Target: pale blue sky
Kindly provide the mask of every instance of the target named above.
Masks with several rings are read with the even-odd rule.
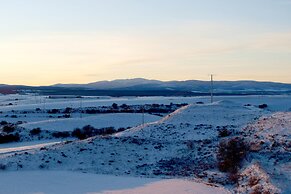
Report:
[[[253,79],[287,82],[291,83],[291,0],[285,0],[118,0],[0,0],[0,66],[2,70],[0,74],[0,83],[40,85],[45,84],[77,82],[83,83],[100,80],[108,79],[141,77],[165,80],[207,79],[210,73],[217,74],[217,79],[224,80]]]

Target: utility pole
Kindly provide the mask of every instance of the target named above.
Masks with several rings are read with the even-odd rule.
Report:
[[[46,110],[46,99],[44,95],[43,104],[43,111],[45,114]]]
[[[214,92],[213,83],[213,74],[209,75],[211,76],[211,103],[213,103],[213,90]]]
[[[145,119],[144,116],[145,116],[144,113],[145,115],[144,106],[143,104],[142,109],[142,125],[143,127],[145,123]]]
[[[80,114],[80,118],[82,118],[82,108],[83,110],[82,105],[82,97],[80,97],[80,109],[79,107]]]

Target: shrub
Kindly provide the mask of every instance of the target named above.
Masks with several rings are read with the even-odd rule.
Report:
[[[64,114],[63,117],[66,118],[70,118],[72,116],[69,114]]]
[[[190,140],[189,139],[186,143],[188,149],[192,150],[194,147],[194,142]]]
[[[72,108],[68,107],[62,112],[68,114],[72,112],[74,110]]]
[[[118,109],[118,105],[115,103],[113,103],[112,106],[113,109]]]
[[[230,135],[231,133],[227,128],[223,128],[219,130],[218,133],[218,137],[226,137]]]
[[[116,132],[114,128],[115,127],[107,127],[109,128],[105,128],[104,133],[101,135],[107,135],[114,134]]]
[[[242,160],[245,156],[248,150],[247,146],[244,141],[240,138],[233,138],[225,142],[225,140],[221,142],[220,142],[217,156],[218,162],[218,167],[220,171],[225,172],[235,173],[238,169],[240,166]]]
[[[117,132],[121,132],[126,130],[126,129],[122,127],[118,129]]]
[[[78,128],[77,128],[72,132],[72,136],[82,140],[82,139],[86,139],[87,137],[83,130]]]
[[[58,109],[51,109],[53,110],[48,110],[48,114],[55,114],[60,113],[60,110]]]
[[[2,121],[1,120],[0,125],[7,125],[9,123],[6,121]]]
[[[252,187],[258,184],[260,180],[258,177],[252,176],[251,178],[250,176],[249,182],[250,183],[248,183],[250,187]]]
[[[88,134],[95,130],[95,128],[94,127],[90,125],[87,125],[83,127],[83,131]]]
[[[14,124],[16,125],[20,125],[24,123],[23,121],[18,121]]]
[[[98,129],[93,127],[94,126],[87,125],[82,128],[83,129],[77,128],[72,132],[72,136],[82,140],[83,139],[84,139],[98,135],[108,135],[116,133],[116,131],[114,127],[110,127]]]
[[[2,164],[0,164],[0,170],[5,170],[6,169],[6,165]]]
[[[268,105],[266,104],[262,104],[258,106],[260,109],[264,109],[268,107]]]
[[[99,110],[91,109],[86,109],[85,112],[87,114],[96,114],[101,112]]]
[[[68,132],[53,132],[52,135],[53,137],[58,138],[65,138],[70,137],[70,133]]]
[[[130,107],[126,104],[122,104],[120,107],[124,109],[128,109]]]
[[[0,144],[3,143],[16,142],[20,140],[19,134],[17,132],[16,134],[2,135],[0,135]]]
[[[7,133],[11,133],[15,131],[15,126],[13,125],[5,125],[3,128],[3,132]]]
[[[30,129],[30,134],[33,135],[39,135],[41,133],[41,129],[39,128],[35,128],[31,130]]]
[[[82,133],[81,129],[77,128],[72,132],[72,136],[75,137],[77,137],[79,139],[85,139],[85,135]]]

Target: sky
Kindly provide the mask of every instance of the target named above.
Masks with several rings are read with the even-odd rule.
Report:
[[[47,85],[59,83],[86,83],[105,80],[136,78],[143,78],[165,80],[208,80],[210,74],[214,74],[215,80],[248,80],[271,81],[291,83],[291,0],[122,0],[0,0],[0,84]]]

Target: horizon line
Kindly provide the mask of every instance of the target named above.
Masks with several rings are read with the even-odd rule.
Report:
[[[169,82],[178,81],[176,82],[191,81],[198,81],[205,82],[209,81],[210,82],[212,80],[193,79],[175,80],[163,80],[147,78],[138,77],[136,78],[118,78],[110,80],[99,80],[90,82],[78,83],[71,83],[73,82],[65,83],[59,83],[61,82],[45,85],[47,84],[41,85],[33,85],[17,84],[12,84],[0,83],[0,86],[21,86],[40,87],[51,87],[57,85],[84,85],[93,83],[104,82],[111,82],[119,80],[129,80],[142,79],[152,81]],[[263,80],[247,79],[229,80],[217,79],[216,81],[214,78],[214,82],[244,82],[250,81],[248,82],[274,83],[287,84],[291,84],[291,83],[287,82],[274,81],[268,80]]]

